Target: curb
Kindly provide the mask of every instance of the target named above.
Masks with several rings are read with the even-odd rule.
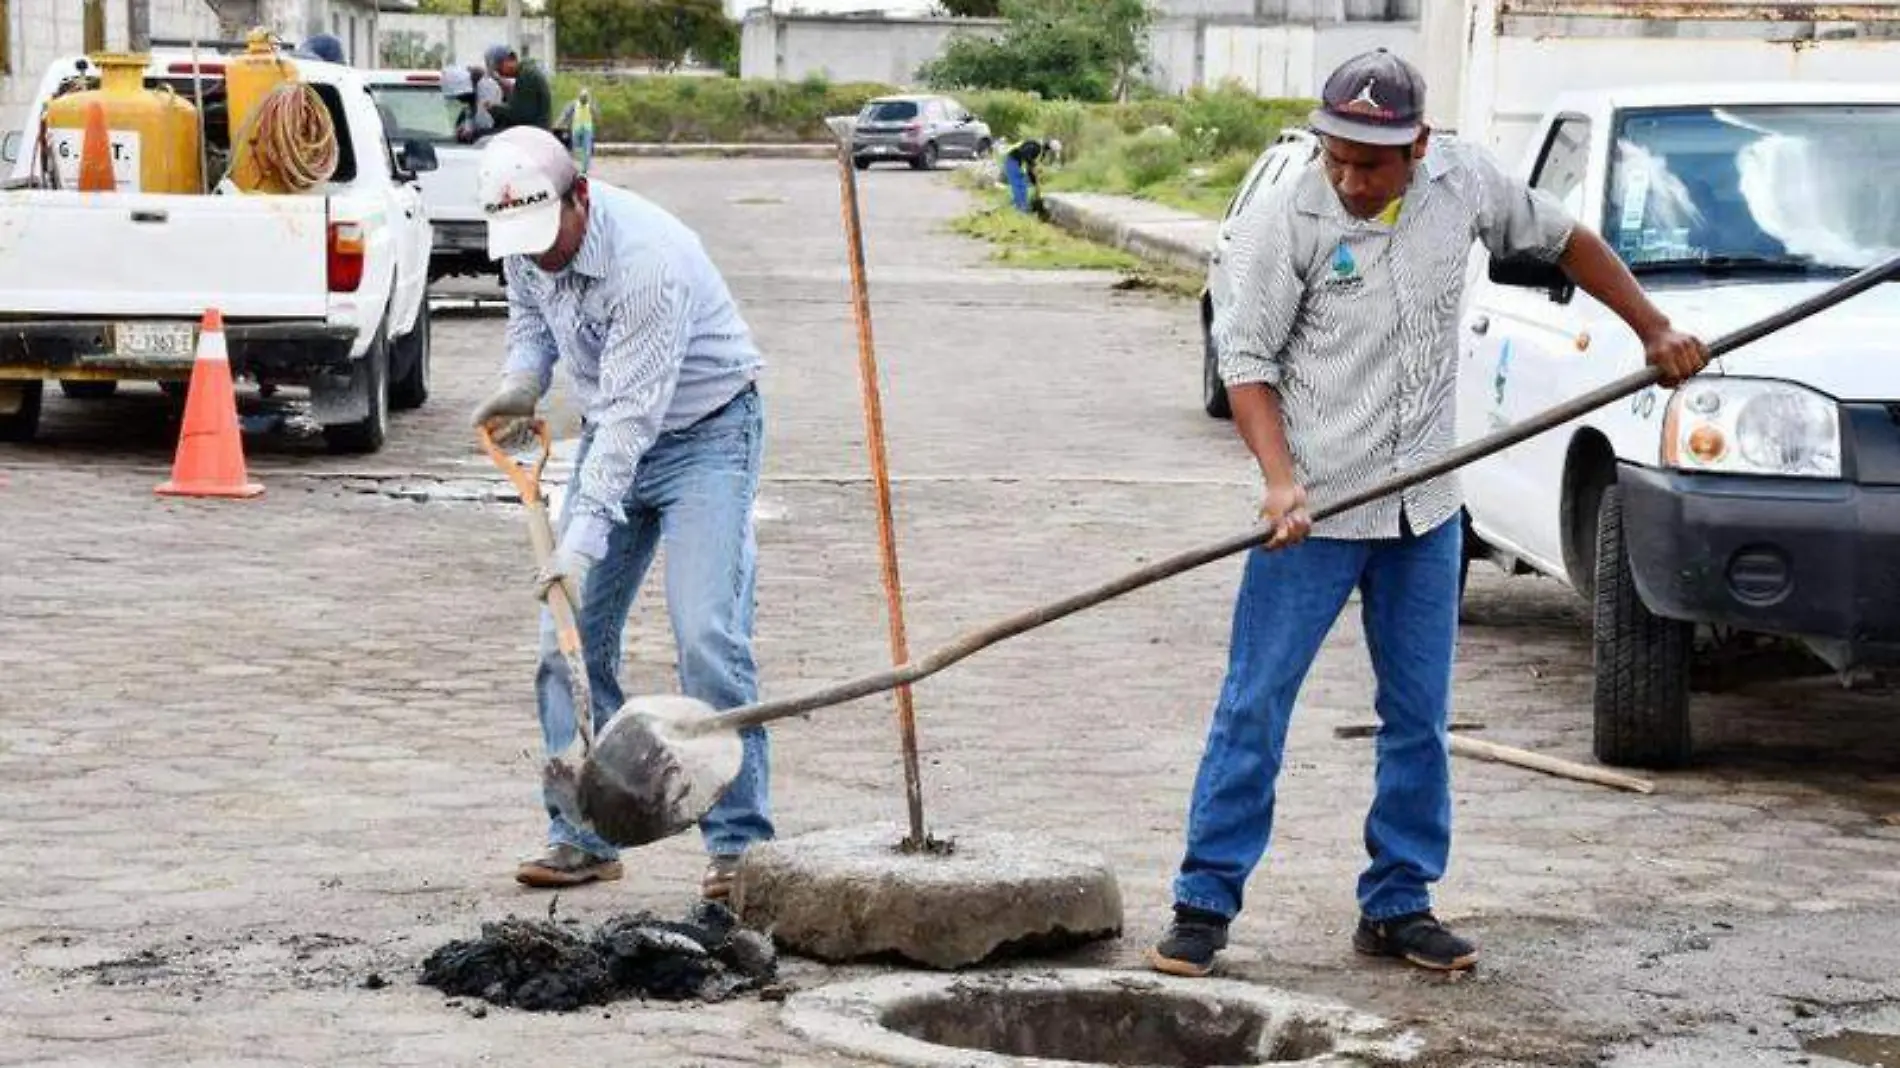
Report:
[[[1044,202],[1054,225],[1089,240],[1124,251],[1141,258],[1193,274],[1205,273],[1210,263],[1211,251],[1205,244],[1172,235],[1153,228],[1127,222],[1080,204],[1063,194],[1044,194]]]
[[[594,146],[595,157],[777,159],[834,159],[839,149],[833,143],[802,143],[599,143]]]

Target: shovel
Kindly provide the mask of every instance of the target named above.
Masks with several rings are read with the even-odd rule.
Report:
[[[1185,571],[1263,544],[1272,536],[1272,524],[1262,524],[1242,534],[1155,563],[1062,600],[1039,606],[967,633],[919,660],[807,694],[718,712],[703,703],[674,695],[632,698],[608,724],[579,777],[576,790],[565,799],[564,815],[620,847],[638,846],[679,833],[696,824],[740,770],[743,749],[736,731],[905,686],[934,674],[988,646]],[[1463,467],[1658,383],[1661,371],[1647,366],[1581,396],[1453,450],[1429,464],[1309,511],[1314,523]],[[1720,338],[1709,346],[1713,360],[1900,275],[1900,256],[1851,276],[1825,291]]]
[[[666,815],[665,832],[637,822],[643,812],[671,813],[709,810],[737,772],[742,751],[736,736],[731,736],[731,755],[709,747],[704,759],[653,764],[619,746],[608,760],[597,759],[591,687],[576,620],[578,606],[569,602],[566,587],[557,582],[549,587],[547,602],[555,621],[559,648],[567,668],[579,746],[545,759],[542,780],[558,812],[583,830],[592,827],[579,796],[624,796],[623,782],[642,783],[639,804],[623,802],[612,806],[610,827],[634,841],[647,842],[679,832],[675,816]],[[528,517],[530,540],[538,566],[546,567],[555,550],[555,537],[540,479],[552,453],[552,436],[546,422],[536,419],[527,424],[540,448],[532,466],[523,465],[498,446],[487,427],[478,427],[478,436],[489,457],[514,485]],[[707,706],[688,697],[642,697],[641,709],[674,719],[700,714]],[[605,768],[617,773],[602,779]]]

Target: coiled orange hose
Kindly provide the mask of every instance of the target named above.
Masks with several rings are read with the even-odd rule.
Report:
[[[339,164],[340,152],[335,124],[321,97],[311,85],[300,83],[279,85],[268,94],[247,121],[245,130],[233,142],[234,147],[230,171],[235,173],[239,155],[248,151],[263,188],[298,194],[330,179]]]

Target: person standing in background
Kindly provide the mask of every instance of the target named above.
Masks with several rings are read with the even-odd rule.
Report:
[[[576,98],[567,105],[556,125],[557,132],[561,130],[567,131],[570,146],[575,156],[580,173],[584,175],[590,172],[594,138],[594,118],[590,90],[584,87],[579,90]]]
[[[546,75],[539,63],[531,59],[522,61],[512,46],[498,44],[489,47],[484,55],[490,77],[501,81],[506,88],[505,99],[489,109],[496,131],[518,126],[532,126],[551,131],[553,117],[552,92]]]

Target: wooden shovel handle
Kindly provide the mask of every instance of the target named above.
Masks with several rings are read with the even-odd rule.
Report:
[[[1246,550],[1264,545],[1274,532],[1271,524],[1262,524],[1242,534],[1170,557],[1062,600],[1032,608],[963,635],[919,660],[912,660],[896,668],[799,696],[737,708],[694,722],[692,732],[739,729],[838,704],[919,681],[991,645],[1169,577]],[[1659,382],[1660,370],[1647,366],[1511,426],[1451,450],[1434,461],[1310,511],[1315,522],[1381,498],[1460,468]],[[1710,345],[1712,359],[1800,321],[1900,275],[1900,255],[1866,269],[1809,298],[1719,338]]]
[[[520,463],[498,446],[486,425],[478,426],[478,437],[491,460],[501,469],[515,486],[528,516],[531,544],[538,567],[545,568],[553,557],[555,542],[546,500],[541,491],[541,477],[552,455],[552,436],[546,421],[535,418],[529,426],[540,445],[539,453],[531,466]],[[576,618],[578,607],[568,600],[566,588],[557,582],[548,591],[547,603],[555,620],[559,648],[567,665],[575,711],[576,727],[586,753],[591,753],[594,741],[591,693]]]
[[[553,446],[550,428],[544,420],[533,419],[529,427],[541,446],[532,468],[518,462],[496,443],[489,428],[484,424],[477,427],[478,438],[492,461],[511,480],[525,505],[541,500],[540,483],[543,472],[551,457]]]

